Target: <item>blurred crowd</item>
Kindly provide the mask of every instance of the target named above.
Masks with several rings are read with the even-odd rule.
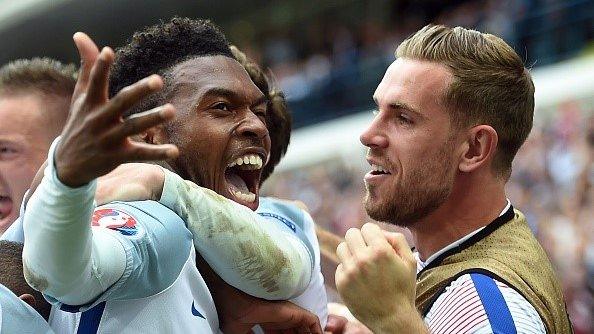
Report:
[[[526,215],[535,233],[551,259],[562,282],[569,312],[577,333],[589,333],[594,331],[594,155],[594,105],[592,101],[586,102],[568,101],[561,104],[554,110],[549,110],[551,117],[535,125],[530,136],[515,159],[512,177],[508,185],[507,192],[512,204]],[[364,223],[371,220],[366,214],[362,202],[364,194],[363,175],[369,170],[368,166],[359,164],[363,157],[337,158],[306,168],[276,173],[267,183],[266,192],[282,198],[291,198],[303,201],[308,207],[317,223],[341,236],[351,227],[359,227]],[[385,228],[394,230],[394,227],[383,224]]]
[[[395,48],[399,43],[421,26],[429,22],[441,23],[450,26],[471,27],[500,36],[517,50],[529,66],[539,66],[549,64],[578,54],[592,38],[592,2],[585,0],[562,1],[558,0],[480,0],[476,1],[452,1],[439,5],[428,2],[403,1],[395,2],[386,9],[390,14],[368,13],[363,7],[360,21],[350,22],[336,18],[333,10],[311,18],[296,27],[271,32],[258,40],[242,43],[241,39],[236,42],[256,61],[269,67],[275,75],[279,85],[287,95],[294,113],[297,127],[358,111],[371,105],[370,97],[386,67],[393,61]]]

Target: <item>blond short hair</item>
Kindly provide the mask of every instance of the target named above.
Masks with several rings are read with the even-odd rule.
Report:
[[[460,128],[482,124],[490,125],[496,130],[499,139],[492,167],[495,172],[507,179],[510,175],[513,158],[531,131],[534,111],[534,86],[528,70],[516,52],[500,38],[493,35],[459,27],[452,28],[441,25],[427,25],[400,44],[396,52],[396,57],[433,62],[445,65],[452,72],[453,80],[444,94],[442,101],[451,113],[452,124]]]
[[[65,65],[58,61],[50,58],[33,58],[31,59],[21,59],[10,62],[0,67],[0,92],[19,92],[23,91],[53,95],[62,96],[69,99],[73,92],[76,83],[77,69],[73,64]]]

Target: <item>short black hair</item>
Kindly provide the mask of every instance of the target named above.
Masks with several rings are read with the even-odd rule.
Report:
[[[127,115],[153,108],[162,103],[167,91],[168,71],[176,65],[195,57],[223,55],[234,59],[229,47],[229,43],[218,27],[209,20],[174,17],[168,22],[147,27],[135,33],[128,44],[116,50],[115,61],[111,71],[109,83],[109,95],[112,97],[123,88],[136,82],[152,74],[159,74],[164,78],[165,88],[159,93],[155,94],[133,109],[128,111]]]
[[[277,87],[273,79],[272,73],[267,74],[258,64],[252,61],[241,51],[235,46],[231,45],[231,50],[236,59],[245,69],[254,83],[267,98],[267,104],[266,123],[269,133],[271,141],[271,148],[269,160],[263,169],[260,181],[261,184],[270,176],[286,152],[290,141],[292,122],[292,116],[288,107],[284,93]]]
[[[35,310],[47,320],[52,306],[45,300],[41,293],[30,287],[25,280],[23,273],[22,255],[23,249],[23,244],[4,240],[0,240],[0,283],[13,292],[17,296],[25,294],[31,294],[36,300]]]

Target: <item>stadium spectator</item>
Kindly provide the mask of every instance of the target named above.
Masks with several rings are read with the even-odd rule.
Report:
[[[11,225],[18,216],[23,197],[37,171],[44,161],[51,143],[60,132],[67,118],[70,101],[76,78],[76,68],[71,65],[64,65],[57,61],[47,58],[35,58],[28,60],[17,60],[0,67],[0,236]]]
[[[531,130],[534,106],[534,88],[531,78],[520,57],[501,38],[471,30],[428,25],[401,43],[396,52],[397,58],[389,68],[374,95],[379,110],[371,125],[361,136],[361,142],[369,148],[367,159],[372,169],[365,177],[367,192],[365,207],[371,218],[410,228],[416,248],[413,255],[403,234],[386,234],[375,224],[366,224],[360,229],[350,229],[336,250],[341,262],[336,272],[336,285],[345,303],[356,317],[374,332],[436,333],[490,331],[570,332],[571,328],[560,285],[542,247],[538,244],[521,212],[515,210],[507,198],[504,188],[510,176],[512,160]]]

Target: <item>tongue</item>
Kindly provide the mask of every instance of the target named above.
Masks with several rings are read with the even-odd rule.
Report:
[[[243,193],[247,193],[246,194],[250,192],[245,182],[241,177],[236,174],[232,172],[228,172],[227,174],[226,172],[226,178],[227,182],[235,188]]]
[[[1,219],[9,215],[12,210],[13,204],[12,205],[12,200],[8,197],[4,197],[0,196],[0,219]]]

